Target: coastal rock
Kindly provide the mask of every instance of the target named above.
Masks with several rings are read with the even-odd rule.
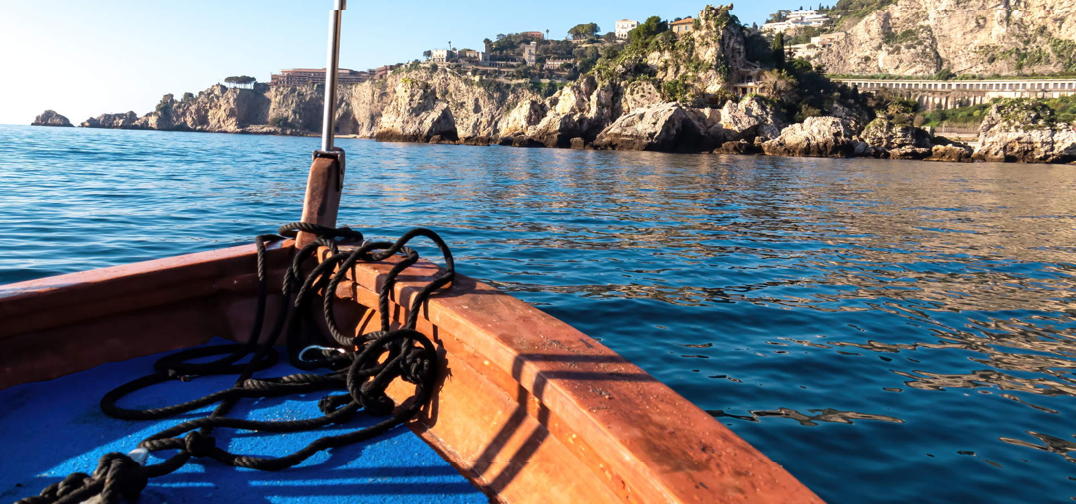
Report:
[[[139,128],[182,131],[210,131],[236,133],[245,131],[250,126],[266,124],[268,120],[267,113],[270,103],[265,94],[268,88],[263,84],[253,89],[230,88],[217,84],[195,95],[185,95],[179,101],[171,94],[164,95],[154,111],[140,118],[136,123]]]
[[[570,147],[571,138],[579,137],[589,141],[593,141],[603,128],[614,120],[614,98],[617,94],[617,88],[610,83],[600,83],[592,76],[585,76],[578,81],[562,88],[548,102],[549,112],[539,123],[528,130],[526,136],[533,142],[549,147]]]
[[[975,160],[1003,162],[1046,163],[1076,163],[1076,125],[1057,121],[1054,111],[1042,103],[1024,99],[1003,100],[992,106],[981,124],[977,150],[973,153]]]
[[[598,135],[593,145],[596,149],[649,150],[675,152],[698,151],[706,129],[704,122],[705,118],[698,110],[684,108],[677,103],[665,103],[635,110],[620,117]]]
[[[621,112],[626,114],[638,109],[659,104],[665,102],[660,92],[652,81],[635,81],[627,84],[623,92],[623,96],[621,100]]]
[[[264,95],[267,100],[258,103],[266,108],[264,113],[268,126],[282,133],[316,132],[321,130],[322,117],[324,104],[323,92],[318,86],[271,86]],[[353,116],[353,109],[349,106],[348,101],[338,97],[337,122],[337,134],[356,134],[354,122],[346,119]],[[247,131],[251,130],[254,126],[247,126]],[[344,94],[348,88],[344,88]]]
[[[714,154],[738,154],[742,155],[751,154],[756,154],[761,152],[761,150],[755,142],[744,140],[737,140],[723,143],[719,148],[714,150]]]
[[[854,137],[854,130],[847,122],[835,117],[811,117],[802,123],[794,124],[783,129],[778,138],[762,143],[762,149],[767,155],[788,156],[836,157],[847,157],[867,154],[870,149],[868,145]]]
[[[50,109],[43,112],[41,115],[37,116],[31,124],[33,126],[71,127],[73,127],[68,118],[59,114],[55,111]]]
[[[947,143],[949,144],[934,145],[931,149],[931,153],[927,160],[934,161],[957,162],[970,162],[972,159],[973,151],[968,145],[957,143]]]
[[[728,100],[719,111],[716,121],[709,126],[709,136],[727,141],[752,140],[759,137],[764,141],[773,139],[778,137],[784,124],[774,107],[762,98],[757,96],[749,96],[738,101]]]
[[[879,117],[868,124],[860,134],[862,140],[873,146],[888,150],[910,148],[925,148],[929,150],[932,144],[930,134],[926,131],[908,124],[899,124],[883,117]]]
[[[860,138],[876,150],[875,154],[885,158],[918,160],[930,158],[934,155],[935,140],[928,131],[908,124],[902,124],[884,117],[878,117],[867,125],[860,134]],[[963,149],[955,145],[939,145],[938,155],[945,157],[959,157],[959,153],[968,148],[964,145]]]
[[[498,125],[498,131],[502,136],[509,137],[516,135],[525,134],[528,129],[538,124],[545,116],[548,110],[545,104],[541,101],[534,99],[527,99],[520,102],[505,115]]]
[[[436,91],[429,83],[422,81],[409,80],[397,82],[392,99],[384,110],[374,134],[374,138],[385,141],[425,142],[434,137],[456,141],[459,137],[454,118],[448,105],[439,99]]]
[[[132,111],[126,113],[108,114],[103,114],[94,118],[89,118],[79,125],[82,127],[95,128],[130,129],[143,129],[138,124],[138,115]]]

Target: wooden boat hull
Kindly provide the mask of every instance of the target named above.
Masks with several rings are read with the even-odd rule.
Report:
[[[423,308],[417,328],[433,338],[447,361],[434,402],[409,426],[479,487],[498,502],[820,502],[819,498],[787,472],[681,396],[595,340],[530,305],[475,280],[459,275],[451,289],[437,293]],[[106,363],[201,344],[213,337],[245,340],[255,306],[254,246],[245,246],[0,286],[0,388],[58,377]],[[378,291],[391,264],[358,264],[336,291],[339,317],[361,332],[371,329]],[[412,297],[437,269],[433,264],[420,263],[405,271],[395,289],[391,317],[402,321]],[[273,279],[284,269],[291,243],[267,253]],[[410,393],[402,387],[389,393],[401,398]]]

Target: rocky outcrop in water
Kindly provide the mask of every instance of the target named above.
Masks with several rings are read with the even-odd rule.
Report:
[[[68,118],[50,109],[37,116],[31,124],[33,126],[69,127],[73,127]]]
[[[620,116],[599,134],[593,144],[597,149],[648,150],[670,152],[699,152],[717,149],[732,153],[746,153],[757,152],[757,143],[779,137],[782,122],[777,112],[761,98],[752,96],[739,100],[730,100],[720,109],[685,107],[676,102],[656,104],[634,109]]]
[[[792,125],[782,130],[777,138],[762,143],[762,149],[767,155],[786,156],[834,157],[847,157],[869,155],[871,151],[870,147],[855,136],[855,131],[848,121],[835,117],[809,117],[802,123]]]
[[[986,161],[1002,161],[1032,163],[1076,163],[1076,125],[1057,121],[1054,111],[1041,103],[1024,99],[1007,100],[993,105],[981,125],[977,150],[974,154],[974,159]]]
[[[926,159],[930,161],[957,162],[968,162],[973,160],[973,149],[966,144],[948,141],[942,138],[940,142],[932,146],[930,156]]]
[[[932,155],[932,136],[923,129],[906,124],[900,124],[880,116],[869,123],[860,134],[861,140],[873,147],[879,149],[879,155],[893,159],[924,159]]]
[[[1076,3],[1071,0],[898,0],[890,3],[874,2],[881,7],[865,15],[849,15],[835,28],[835,32],[811,59],[832,73],[864,75],[881,74],[929,76],[944,70],[959,74],[1002,75],[1029,74],[1045,74],[1076,71]]]
[[[594,148],[605,149],[661,151],[667,152],[684,151],[692,152],[704,149],[707,141],[707,117],[697,109],[686,108],[676,103],[664,103],[634,110],[621,116],[599,134],[594,143]]]
[[[146,129],[139,122],[139,117],[133,110],[126,113],[104,114],[97,117],[88,119],[80,124],[81,127],[96,128],[129,129]]]

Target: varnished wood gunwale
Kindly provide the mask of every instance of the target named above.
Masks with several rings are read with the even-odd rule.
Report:
[[[435,402],[411,427],[483,489],[500,502],[821,502],[817,497],[785,471],[691,403],[593,339],[529,305],[467,277],[459,277],[451,289],[437,295],[424,307],[418,328],[431,335],[447,357],[447,370]],[[56,377],[109,362],[202,343],[214,336],[245,339],[254,299],[254,249],[247,246],[0,286],[0,387]],[[356,265],[335,295],[371,307],[390,264]],[[394,293],[393,319],[402,321],[412,296],[437,269],[427,262],[408,269]],[[279,270],[287,252],[273,251],[270,262]],[[402,385],[391,392],[401,398],[409,392]]]

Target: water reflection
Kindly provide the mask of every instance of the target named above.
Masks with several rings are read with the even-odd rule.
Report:
[[[751,411],[749,415],[738,415],[727,413],[721,410],[708,410],[707,412],[716,417],[726,417],[755,422],[764,417],[775,417],[786,418],[794,420],[803,426],[816,426],[821,422],[848,424],[852,424],[854,420],[864,420],[881,421],[895,423],[905,423],[902,419],[889,416],[847,411],[841,411],[830,408],[809,410],[814,415],[808,415],[790,408],[780,408],[770,411],[765,410]]]
[[[340,219],[375,236],[394,236],[415,224],[435,228],[451,241],[461,271],[513,292],[605,342],[727,424],[830,501],[905,502],[910,500],[1023,502],[1071,498],[1072,420],[1076,416],[1076,171],[1072,167],[673,155],[390,144],[343,140],[351,165]],[[234,244],[296,217],[313,139],[100,131],[58,132],[0,127],[1,238],[0,280],[9,281]],[[50,253],[57,243],[80,242],[77,256]],[[80,152],[57,153],[53,146],[66,142]],[[41,228],[65,222],[44,238]]]

